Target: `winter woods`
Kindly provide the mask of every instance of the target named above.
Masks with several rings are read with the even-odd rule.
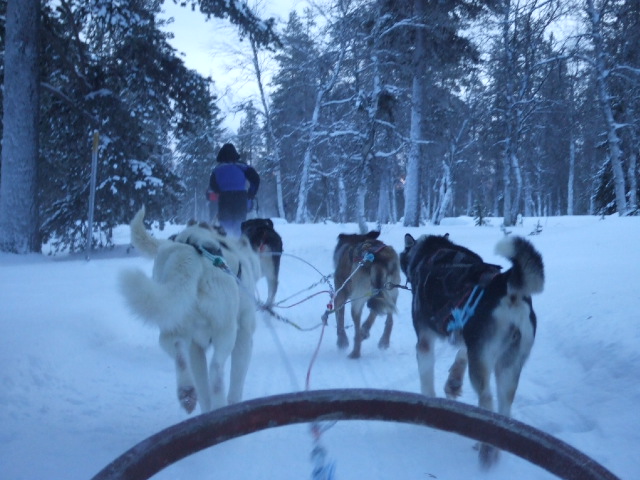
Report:
[[[417,0],[330,0],[301,14],[293,12],[282,26],[264,20],[240,2],[186,1],[205,15],[226,18],[239,26],[252,67],[246,80],[259,84],[261,94],[237,107],[246,114],[235,139],[243,154],[261,173],[260,215],[285,217],[290,221],[378,222],[437,223],[446,215],[472,215],[478,208],[513,225],[518,215],[632,214],[637,211],[640,86],[640,2],[633,0],[506,0],[425,2]],[[206,182],[216,149],[232,134],[223,130],[215,82],[184,66],[160,18],[161,0],[29,1],[0,0],[0,16],[4,115],[0,201],[1,250],[38,251],[40,241],[54,241],[61,248],[76,250],[84,247],[92,133],[98,131],[100,140],[94,243],[109,245],[111,227],[128,219],[135,208],[145,202],[149,218],[160,221],[207,219]],[[14,34],[20,23],[6,12],[8,3],[39,9],[39,109],[13,113],[16,78],[34,78],[25,63],[4,62],[22,47]],[[36,137],[19,126],[37,114],[40,118]],[[273,71],[265,77],[260,55],[273,59]],[[19,164],[23,180],[14,180]]]

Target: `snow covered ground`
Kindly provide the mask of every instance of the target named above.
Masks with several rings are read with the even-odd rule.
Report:
[[[117,271],[135,264],[151,272],[152,262],[127,251],[128,227],[118,230],[119,246],[112,252],[95,254],[89,263],[81,256],[0,255],[0,477],[9,480],[73,480],[89,479],[109,462],[142,439],[188,417],[177,405],[173,364],[157,345],[157,332],[131,316],[116,289]],[[624,480],[640,479],[640,280],[640,218],[596,217],[525,218],[524,225],[512,228],[514,234],[527,236],[540,222],[542,233],[529,237],[544,256],[547,280],[544,292],[533,300],[539,320],[537,338],[514,402],[513,417],[564,440],[598,461]],[[323,433],[322,441],[336,467],[336,479],[537,479],[556,478],[515,456],[503,454],[497,467],[486,474],[479,469],[472,439],[417,426],[381,422],[343,421]],[[153,477],[163,479],[310,479],[312,439],[305,424],[267,430],[221,444],[185,459]],[[335,347],[335,321],[332,316],[310,376],[311,389],[367,387],[419,392],[415,360],[415,338],[410,317],[410,292],[400,291],[397,319],[388,351],[379,351],[376,346],[384,322],[379,318],[359,360],[352,360]],[[276,321],[272,331],[260,315],[245,392],[248,399],[303,389],[311,356],[319,340],[320,330],[301,331]],[[280,300],[320,280],[319,272],[331,274],[331,255],[339,232],[356,232],[355,224],[296,225],[277,223],[286,252],[301,258],[282,257]],[[437,227],[405,228],[400,225],[384,225],[380,238],[400,251],[405,233],[450,233],[453,240],[477,251],[486,261],[508,265],[492,251],[502,234],[498,226],[475,227],[471,218],[455,218]],[[317,326],[329,297],[323,293],[302,304],[278,312],[303,327]],[[438,344],[436,371],[439,392],[455,352],[445,342]],[[475,405],[475,395],[467,381],[461,401]],[[156,234],[165,238],[178,227],[172,227]],[[262,280],[258,288],[263,299],[267,292]]]

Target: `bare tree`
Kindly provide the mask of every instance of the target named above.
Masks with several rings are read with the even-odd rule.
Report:
[[[347,50],[347,43],[341,42],[337,47],[337,52],[333,45],[327,45],[326,53],[322,55],[328,58],[332,57],[334,61],[329,61],[330,67],[330,71],[326,77],[319,80],[316,93],[315,102],[311,118],[306,126],[306,142],[301,171],[300,185],[298,191],[296,215],[295,218],[296,223],[305,223],[310,220],[307,203],[309,188],[310,173],[312,168],[313,152],[317,144],[320,124],[320,116],[326,97],[336,84],[342,72],[342,66]]]
[[[493,131],[501,152],[504,225],[513,225],[518,214],[522,212],[526,172],[523,172],[523,162],[522,141],[525,134],[532,126],[533,116],[546,106],[540,96],[540,90],[550,72],[549,65],[556,59],[543,57],[543,46],[553,24],[561,16],[561,3],[557,0],[530,0],[522,2],[506,0],[502,5],[499,21],[500,29],[493,51],[494,64],[492,65],[494,82],[493,93],[495,102],[492,114],[495,119]]]
[[[267,148],[271,153],[271,165],[275,177],[276,189],[276,201],[278,216],[285,219],[285,214],[282,187],[282,178],[280,162],[281,155],[280,152],[279,141],[275,134],[273,126],[273,120],[267,96],[265,92],[262,67],[259,59],[258,46],[251,36],[250,41],[252,53],[252,62],[263,110],[267,140]]]

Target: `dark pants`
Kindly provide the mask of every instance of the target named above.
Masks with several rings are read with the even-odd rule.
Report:
[[[228,191],[219,193],[218,208],[218,219],[220,224],[230,236],[240,237],[241,233],[241,223],[246,220],[247,215],[248,195],[246,191]]]

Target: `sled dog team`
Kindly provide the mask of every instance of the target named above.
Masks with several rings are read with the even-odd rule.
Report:
[[[496,245],[496,253],[511,261],[511,268],[503,272],[499,266],[485,263],[476,253],[451,241],[448,236],[424,235],[418,238],[405,234],[404,249],[400,254],[377,238],[380,231],[364,234],[340,234],[333,254],[335,291],[334,308],[336,315],[338,348],[344,349],[349,346],[344,320],[346,307],[349,302],[354,328],[352,358],[360,358],[362,341],[368,338],[377,316],[385,316],[385,323],[378,347],[385,350],[389,345],[402,271],[411,287],[413,324],[417,337],[416,354],[421,393],[428,396],[436,396],[434,381],[435,343],[438,338],[449,338],[457,345],[458,351],[445,385],[446,397],[453,398],[460,396],[467,365],[472,386],[478,396],[478,406],[494,411],[490,382],[492,374],[495,379],[498,413],[509,416],[521,373],[534,341],[537,322],[530,296],[543,290],[544,270],[541,256],[528,241],[520,237],[506,236]],[[251,355],[256,321],[255,284],[262,275],[266,277],[268,289],[267,306],[273,305],[277,291],[282,240],[269,219],[253,219],[242,223],[242,237],[228,236],[222,231],[203,223],[190,222],[180,233],[168,239],[156,239],[144,228],[144,207],[131,220],[131,244],[143,254],[154,260],[151,279],[139,269],[122,271],[120,278],[121,292],[133,313],[159,328],[161,346],[174,361],[178,396],[181,405],[190,414],[199,403],[202,413],[240,400]],[[483,443],[480,447],[480,461],[490,466],[497,458],[497,449]],[[225,387],[225,366],[230,359],[229,387]],[[365,304],[369,310],[365,323],[360,323]],[[208,364],[206,355],[210,345],[213,351]]]

